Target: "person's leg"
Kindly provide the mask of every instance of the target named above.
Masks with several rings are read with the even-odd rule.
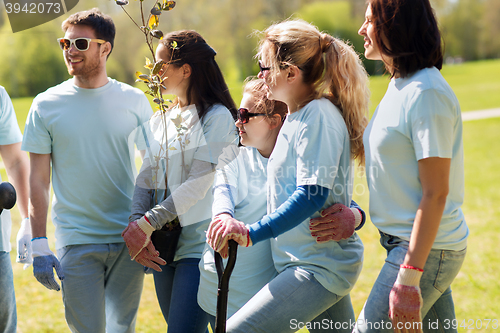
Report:
[[[352,332],[355,324],[355,316],[350,296],[349,294],[340,299],[340,300],[321,314],[314,319],[314,327],[318,327],[318,329],[313,328],[309,329],[310,333],[320,332],[347,333]]]
[[[0,332],[11,333],[16,333],[17,321],[16,303],[13,279],[13,274],[10,256],[10,252],[0,251]]]
[[[208,318],[210,326],[212,330],[212,332],[215,332],[215,327],[216,317],[209,314],[208,313]]]
[[[171,295],[171,304],[168,317],[168,333],[201,333],[208,332],[207,326],[209,320],[209,316],[206,312],[202,310],[197,301],[197,297],[200,275],[198,264],[200,259],[194,258],[187,258],[176,261],[175,273],[172,286]]]
[[[168,323],[171,298],[172,288],[175,272],[176,263],[174,262],[173,264],[161,266],[162,272],[153,271],[153,275],[154,279],[155,289],[157,297],[161,311],[166,322]]]
[[[315,279],[313,274],[300,270],[288,268],[281,273],[262,289],[227,321],[227,333],[239,332],[243,333],[262,332],[293,332],[299,330],[342,298],[330,292]]]
[[[144,275],[144,271],[143,266],[136,262],[131,260],[127,248],[124,243],[117,243],[113,244],[109,244],[109,254],[106,262],[105,285],[106,328],[106,332],[127,333],[135,332],[135,327],[138,310],[143,287]]]
[[[458,327],[455,315],[454,303],[453,301],[451,288],[449,287],[434,304],[424,317],[423,322],[423,331],[426,333],[436,332],[449,333],[456,333]]]
[[[392,324],[388,315],[389,307],[389,295],[399,272],[399,266],[403,263],[407,250],[407,242],[388,235],[382,235],[381,242],[384,247],[388,250],[388,255],[385,263],[376,281],[361,313],[357,321],[355,332],[392,332]],[[423,300],[422,316],[425,316],[430,309],[447,289],[457,274],[465,256],[465,251],[453,251],[431,250],[420,283],[421,292]],[[443,308],[450,304],[443,304],[437,303],[438,309],[438,313],[442,313],[442,316],[446,316],[448,311]],[[449,302],[450,298],[442,300]]]
[[[63,301],[66,320],[69,327],[72,332],[86,332],[105,333],[106,329],[105,310],[105,297],[104,293],[105,285],[105,263],[109,250],[107,245],[81,245],[67,246],[56,251],[61,264],[65,279],[61,281]]]

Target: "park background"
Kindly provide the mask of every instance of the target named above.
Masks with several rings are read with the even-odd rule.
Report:
[[[289,17],[299,17],[316,25],[321,30],[350,41],[359,53],[363,54],[363,39],[356,33],[364,18],[365,0],[324,1],[304,0],[179,0],[173,11],[162,14],[159,28],[165,32],[181,29],[193,29],[199,31],[217,52],[216,59],[223,71],[235,103],[239,103],[243,81],[247,76],[258,74],[258,65],[254,57],[260,31],[273,23]],[[496,220],[500,215],[500,171],[500,118],[465,121],[463,135],[465,155],[465,199],[463,208],[470,231],[467,256],[461,271],[452,285],[459,331],[500,331],[500,284],[497,270],[500,227]],[[143,71],[144,57],[149,55],[141,34],[114,0],[81,0],[75,8],[59,18],[35,28],[13,34],[4,7],[0,4],[0,85],[4,86],[12,97],[21,131],[33,97],[38,93],[69,78],[56,39],[63,36],[59,26],[69,14],[96,6],[113,17],[117,28],[115,47],[108,62],[108,76],[135,85],[135,70]],[[456,93],[464,112],[500,108],[500,0],[431,0],[438,16],[446,51],[446,63],[442,72]],[[13,208],[12,254],[18,311],[18,332],[67,332],[61,294],[46,289],[33,278],[31,266],[25,270],[15,262],[15,237],[20,224],[19,212]],[[365,257],[363,271],[351,294],[355,313],[359,314],[386,255],[379,244],[377,229],[368,220],[366,226],[358,233],[365,244]],[[155,296],[152,276],[147,275],[137,323],[137,332],[157,332],[167,330]],[[370,76],[371,114],[382,97],[389,81],[381,63],[363,59]],[[361,172],[357,172],[354,198],[368,212],[369,207],[366,180]],[[127,9],[135,19],[139,19],[139,1],[131,0]],[[49,223],[49,243],[54,251],[53,225]],[[0,164],[2,179],[7,180],[4,167]],[[145,7],[152,6],[153,0],[144,0]]]

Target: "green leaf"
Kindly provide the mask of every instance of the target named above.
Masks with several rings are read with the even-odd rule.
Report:
[[[150,13],[153,15],[157,15],[155,16],[161,15],[161,9],[155,6],[151,9]]]
[[[149,81],[149,76],[138,71],[137,70],[135,74],[137,78],[145,82],[149,82],[150,80]]]
[[[164,36],[162,31],[160,30],[153,30],[149,33],[154,37],[160,39],[160,40],[163,39],[163,35]]]
[[[152,72],[153,75],[155,75],[159,73],[165,63],[163,60],[158,60],[160,61],[157,61],[154,65]]]

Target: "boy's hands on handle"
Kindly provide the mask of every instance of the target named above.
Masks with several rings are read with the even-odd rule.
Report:
[[[63,270],[58,260],[48,246],[48,241],[46,237],[41,237],[32,240],[33,272],[36,279],[48,289],[59,291],[60,287],[54,278],[53,269],[55,269],[58,277],[61,282],[64,278]]]
[[[310,220],[310,227],[311,235],[316,238],[317,243],[322,243],[330,241],[339,241],[345,239],[347,239],[353,235],[356,227],[361,221],[361,214],[357,208],[350,208],[340,203],[336,203],[321,212],[321,217],[315,218]]]
[[[390,294],[389,301],[389,315],[392,321],[393,327],[396,333],[402,332],[403,333],[417,333],[422,332],[422,325],[421,310],[423,302],[419,285],[423,270],[411,266],[401,265],[398,275]]]
[[[33,260],[32,257],[31,238],[32,240],[31,227],[29,218],[24,218],[21,223],[21,226],[19,230],[16,238],[17,242],[17,253],[16,262],[24,264],[24,270],[31,265]]]
[[[228,214],[220,214],[213,219],[207,231],[207,241],[210,246],[224,258],[228,258],[228,241],[231,239],[237,242],[240,246],[247,247],[252,246],[252,242],[249,235],[249,230],[245,224],[235,219]]]
[[[151,226],[146,216],[144,216],[137,220],[130,223],[121,234],[125,242],[133,261],[139,254],[151,241],[151,233],[156,230]]]

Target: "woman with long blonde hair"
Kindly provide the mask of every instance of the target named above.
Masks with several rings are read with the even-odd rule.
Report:
[[[265,81],[269,99],[282,101],[287,105],[288,113],[269,159],[267,169],[267,216],[248,226],[234,219],[212,220],[207,235],[207,240],[214,250],[225,253],[228,239],[234,239],[242,246],[249,246],[270,238],[274,265],[279,274],[228,320],[227,332],[278,332],[298,330],[305,325],[311,332],[329,327],[349,331],[355,320],[349,294],[362,269],[363,245],[356,233],[343,241],[318,243],[311,235],[309,219],[320,216],[321,210],[336,203],[348,206],[351,201],[353,182],[353,158],[363,159],[362,133],[368,121],[366,116],[369,98],[367,75],[357,55],[351,47],[341,40],[320,32],[313,26],[301,20],[290,20],[273,25],[266,30],[259,49],[260,67],[259,77]],[[341,301],[342,308],[336,307],[336,322],[328,321],[328,309]],[[324,320],[317,322],[317,317],[326,312]]]

